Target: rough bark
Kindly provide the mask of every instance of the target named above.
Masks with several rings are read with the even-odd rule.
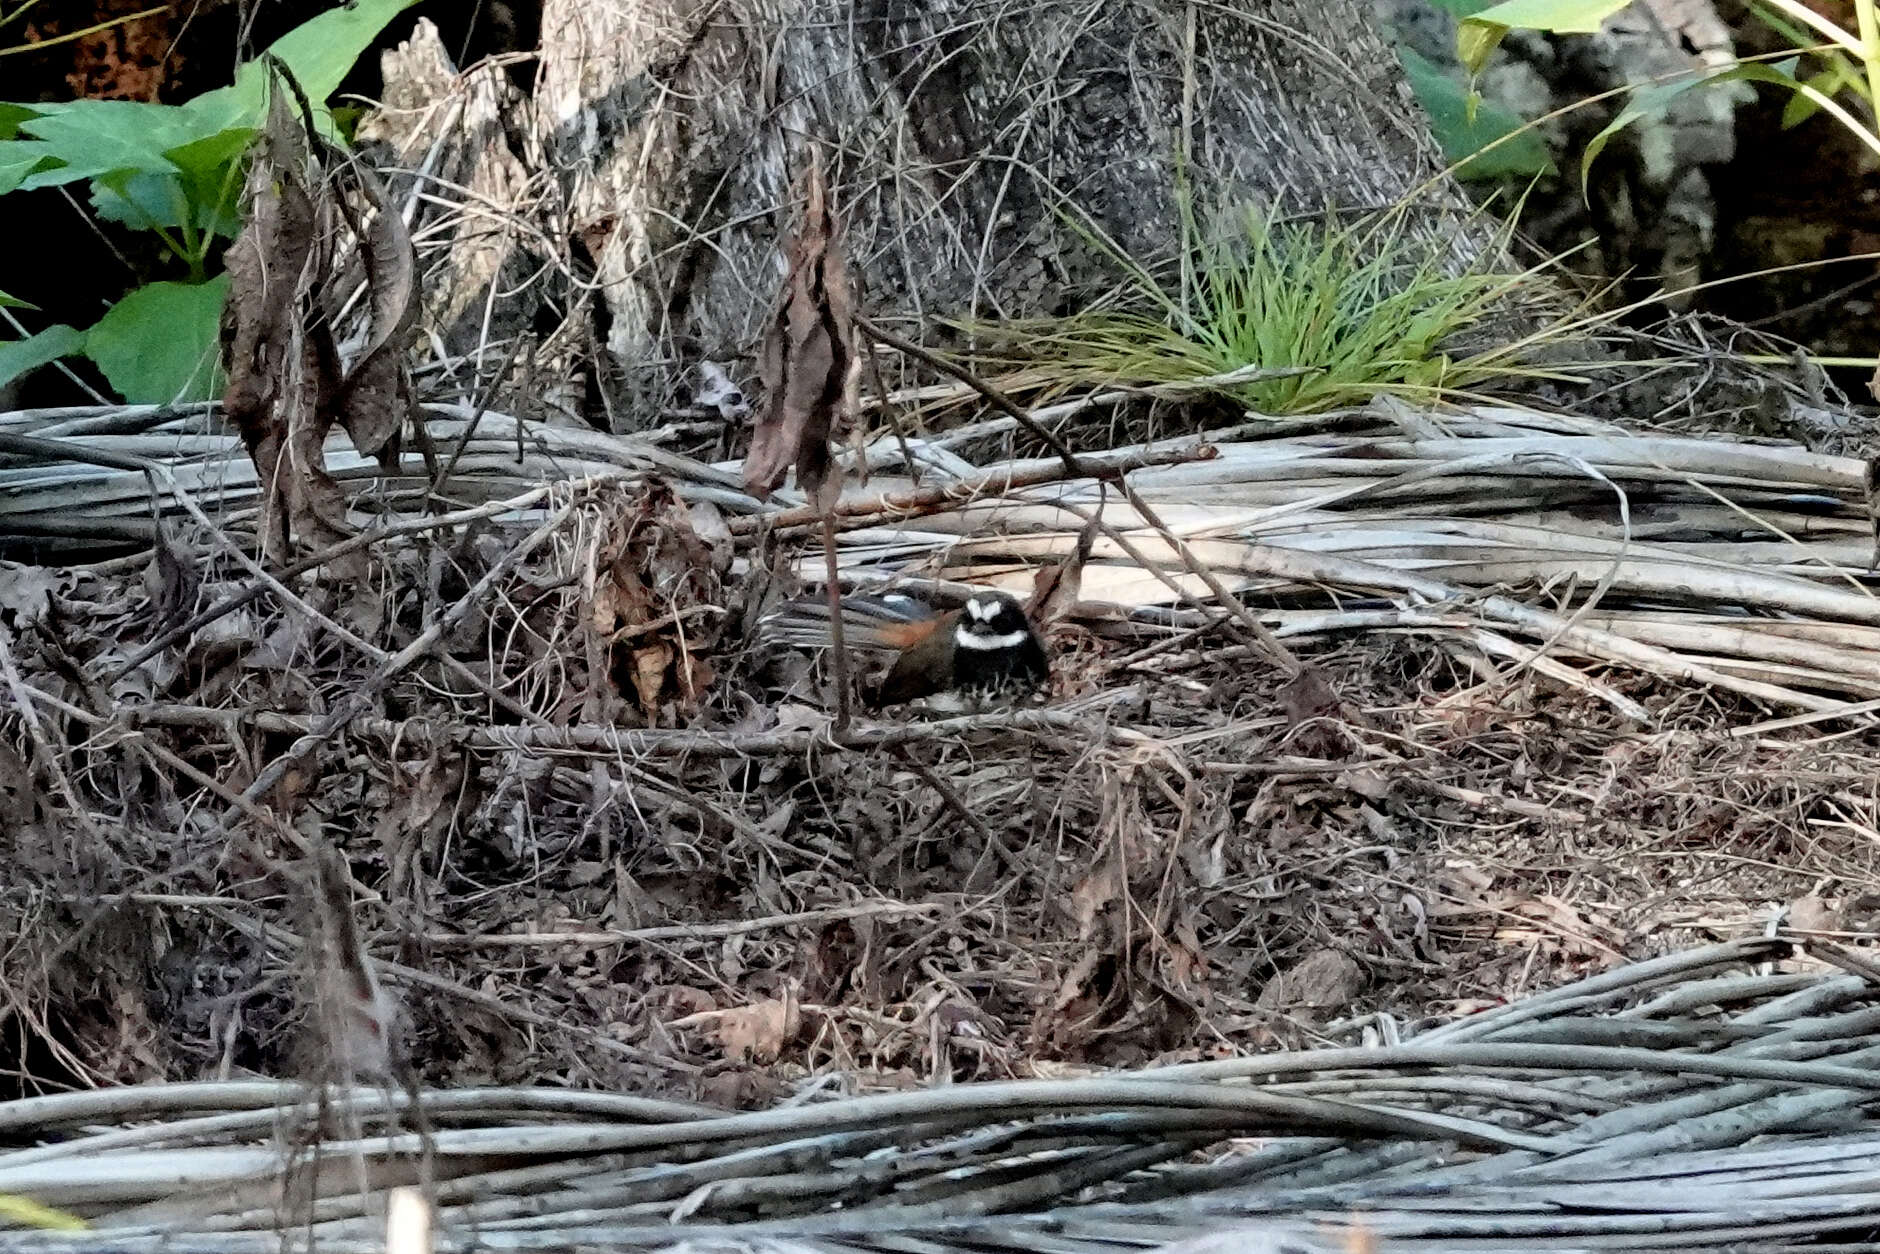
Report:
[[[1177,171],[1185,165],[1199,200],[1221,205],[1248,198],[1284,215],[1381,208],[1429,182],[1415,228],[1453,240],[1459,255],[1476,246],[1454,219],[1466,206],[1439,173],[1440,161],[1364,0],[1038,0],[720,0],[548,0],[535,95],[517,125],[535,177],[530,217],[541,241],[571,240],[570,275],[595,278],[607,344],[634,396],[658,395],[691,355],[748,360],[780,280],[778,241],[798,209],[789,202],[810,142],[822,143],[867,308],[877,315],[976,317],[1045,313],[1070,306],[1112,278],[1065,216],[1084,213],[1135,257],[1167,256],[1178,232]]]

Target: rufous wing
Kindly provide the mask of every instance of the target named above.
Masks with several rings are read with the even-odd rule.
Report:
[[[901,704],[937,694],[952,687],[954,636],[950,618],[918,624],[927,633],[903,647],[894,664],[872,696],[872,704],[883,706]]]

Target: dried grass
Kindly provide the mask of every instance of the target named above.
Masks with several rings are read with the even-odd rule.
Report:
[[[467,435],[440,514],[395,514],[396,478],[354,495],[388,519],[368,587],[253,576],[188,488],[222,481],[221,516],[238,530],[254,513],[226,432],[167,415],[16,415],[12,428],[132,458],[176,448],[159,466],[167,556],[16,574],[8,600],[6,785],[29,816],[7,849],[22,871],[6,894],[22,1085],[287,1066],[302,936],[293,866],[308,839],[340,843],[366,893],[362,921],[413,1017],[408,1057],[433,1082],[564,1077],[757,1103],[832,1069],[862,1088],[1028,1075],[1058,1063],[1124,1065],[1309,1038],[1324,1025],[1323,991],[1278,979],[1315,962],[1353,985],[1342,997],[1416,1017],[1505,996],[1684,938],[1730,933],[1789,899],[1862,896],[1875,873],[1867,698],[1880,692],[1874,604],[1864,590],[1864,466],[1779,446],[1646,438],[1514,410],[1426,416],[1383,410],[1369,430],[1218,443],[1211,459],[1129,472],[1135,492],[1336,694],[1275,702],[1286,673],[1231,620],[1210,624],[1101,537],[1083,577],[1084,613],[1058,629],[1058,690],[1052,710],[953,723],[867,724],[833,742],[806,658],[753,648],[748,627],[795,562],[736,516],[760,510],[716,469],[654,442],[440,414],[439,444]],[[1063,476],[1025,461],[970,468],[978,500],[901,525],[866,511],[893,481],[852,488],[843,578],[950,592],[962,579],[1008,583],[1062,545],[1099,497],[1073,481],[986,495],[985,484]],[[143,472],[20,464],[7,471],[15,518],[151,515]],[[1170,582],[1193,581],[1167,539],[1114,499],[1103,515]],[[604,474],[483,504],[551,467]],[[656,472],[677,486],[686,507],[641,486]]]
[[[322,582],[320,554],[259,577],[241,554],[256,510],[230,436],[202,418],[150,413],[12,415],[0,427],[144,468],[75,469],[18,453],[0,480],[41,531],[137,518],[165,543],[149,554],[10,571],[0,599],[0,801],[21,818],[0,830],[4,1082],[17,1094],[160,1078],[319,1073],[302,1047],[321,925],[305,898],[304,850],[329,842],[347,855],[364,949],[405,1015],[398,1056],[425,1086],[554,1083],[743,1107],[1238,1056],[1417,1029],[1691,943],[1757,933],[1784,908],[1822,934],[1868,935],[1880,868],[1880,777],[1867,698],[1880,688],[1863,464],[1770,444],[1627,436],[1559,415],[1381,410],[1216,442],[1207,458],[1182,441],[1155,467],[1127,448],[1078,455],[1122,470],[1162,527],[1044,462],[1005,458],[998,430],[942,445],[962,463],[950,494],[930,458],[912,520],[905,485],[878,474],[845,501],[842,579],[956,595],[964,582],[1022,581],[1097,509],[1128,547],[1098,536],[1077,614],[1056,629],[1057,685],[1049,708],[951,721],[865,720],[834,737],[813,656],[758,648],[751,627],[769,599],[822,569],[788,531],[762,527],[731,473],[661,444],[438,409],[440,446],[465,449],[427,514],[427,474],[349,483],[375,574],[363,586]],[[1301,679],[1231,616],[1175,600],[1199,559],[1306,668]]]
[[[1337,1250],[1448,1251],[1709,1248],[1809,1249],[1868,1238],[1877,1219],[1869,1186],[1880,1143],[1860,1104],[1877,1090],[1873,964],[1828,939],[1749,938],[1630,965],[1399,1040],[1250,1056],[1106,1075],[953,1086],[860,1097],[835,1095],[742,1116],[628,1095],[536,1087],[397,1092],[368,1088],[298,1089],[253,1082],[145,1085],[0,1104],[0,1133],[43,1137],[45,1144],[0,1153],[0,1189],[42,1198],[91,1230],[10,1234],[10,1250],[161,1249],[372,1251],[414,1181],[442,1248],[722,1249],[743,1251],[1004,1250],[1225,1249],[1320,1254]],[[1791,939],[1810,946],[1825,962],[1795,959]],[[351,1129],[341,1141],[324,1131],[334,1119]]]

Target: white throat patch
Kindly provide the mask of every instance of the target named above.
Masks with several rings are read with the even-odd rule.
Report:
[[[987,635],[973,631],[963,625],[955,630],[955,642],[958,647],[978,651],[991,651],[1014,648],[1023,643],[1029,634],[1022,629],[999,635]]]

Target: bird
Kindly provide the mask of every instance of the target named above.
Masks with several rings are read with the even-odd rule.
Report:
[[[915,598],[900,594],[846,596],[841,602],[844,646],[851,651],[892,656],[885,678],[866,695],[869,705],[884,707],[920,702],[932,710],[957,712],[1016,702],[1031,696],[1050,680],[1050,660],[1043,639],[1018,601],[1004,592],[978,589],[958,609],[942,612]],[[774,643],[814,647],[832,644],[828,602],[807,598],[788,602],[766,616],[759,636]]]

